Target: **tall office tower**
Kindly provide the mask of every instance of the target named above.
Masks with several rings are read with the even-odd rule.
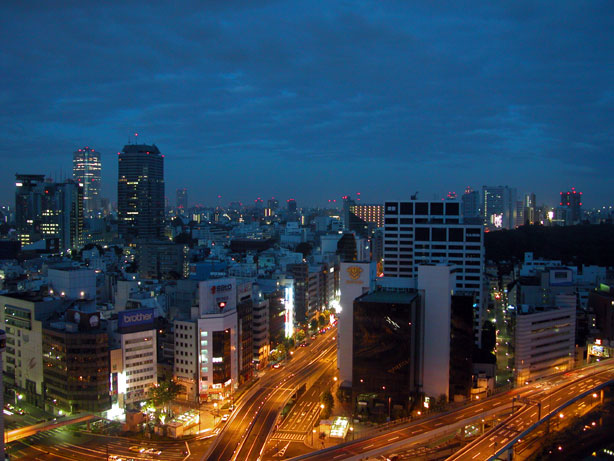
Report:
[[[42,187],[45,179],[44,175],[16,174],[15,209],[16,226],[19,240],[23,245],[31,243],[37,239],[35,236],[35,221],[40,214],[41,210],[41,203]]]
[[[383,266],[384,276],[417,279],[419,264],[447,263],[455,266],[455,290],[465,292],[474,293],[476,297],[474,317],[474,327],[477,344],[481,341],[480,334],[485,308],[483,300],[483,280],[484,250],[482,225],[464,223],[460,211],[460,203],[456,201],[438,201],[429,202],[412,200],[403,202],[391,201],[385,203],[384,245],[384,255]]]
[[[461,199],[461,213],[464,218],[479,218],[480,214],[480,195],[478,191],[474,191],[471,187],[467,187]]]
[[[533,193],[525,194],[524,201],[524,222],[527,224],[535,224],[537,221],[536,198],[536,195]]]
[[[297,205],[296,200],[292,198],[287,200],[287,207],[288,211],[293,213],[297,211]]]
[[[570,191],[560,193],[560,206],[566,208],[566,224],[569,225],[577,224],[581,222],[582,216],[581,208],[582,204],[582,192],[577,192],[573,186]]]
[[[125,146],[118,156],[118,207],[119,223],[118,228],[120,236],[129,241],[136,239],[158,239],[162,237],[164,221],[164,157],[156,146],[130,144]]]
[[[180,188],[176,190],[176,207],[180,210],[187,210],[188,206],[188,193],[187,188]]]
[[[272,210],[277,210],[279,207],[279,201],[273,197],[267,201],[267,208],[269,208]]]
[[[68,180],[64,183],[44,182],[44,175],[26,175],[16,174],[16,223],[20,241],[25,245],[43,239],[58,239],[59,249],[63,250],[79,248],[82,244],[83,218],[83,185],[72,180]]]
[[[505,186],[483,186],[482,191],[482,206],[483,204],[482,214],[485,226],[490,229],[497,229],[501,228],[508,229],[512,229],[516,226],[517,208],[516,189]]]
[[[89,214],[100,209],[101,167],[101,162],[100,153],[88,146],[79,149],[73,153],[73,179],[78,183],[83,184],[83,200],[84,214]]]
[[[382,204],[354,204],[350,206],[349,211],[356,217],[365,222],[374,224],[374,227],[383,228],[384,224],[384,208]]]

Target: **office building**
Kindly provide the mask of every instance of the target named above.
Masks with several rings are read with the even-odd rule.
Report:
[[[517,224],[517,196],[516,189],[505,186],[483,186],[482,191],[482,216],[484,221],[484,225],[489,229],[514,229]]]
[[[418,274],[418,266],[422,264],[450,264],[456,267],[454,289],[465,292],[473,292],[476,296],[474,323],[476,342],[480,343],[480,333],[484,315],[483,294],[483,268],[484,254],[483,231],[481,224],[466,224],[460,213],[460,203],[456,201],[438,201],[434,202],[412,201],[402,202],[386,202],[385,209],[383,270],[385,277],[406,278],[413,280],[415,285]]]
[[[519,386],[533,382],[538,379],[554,373],[571,370],[574,362],[575,344],[576,311],[575,306],[567,307],[536,307],[527,305],[517,306],[514,321],[514,383]]]
[[[87,146],[79,149],[73,153],[73,177],[74,181],[83,185],[83,205],[84,213],[89,216],[92,213],[99,210],[101,206],[100,196],[101,184],[101,160],[100,153]]]
[[[478,191],[474,191],[471,187],[467,187],[464,192],[461,198],[461,213],[465,220],[469,218],[473,219],[480,218],[480,194]]]
[[[43,373],[45,392],[45,409],[56,415],[72,414],[86,412],[99,414],[111,409],[111,400],[109,392],[110,363],[109,358],[109,340],[106,327],[101,329],[100,312],[81,312],[77,310],[68,310],[64,320],[51,322],[43,328],[42,334],[43,352]]]
[[[421,389],[422,337],[422,312],[421,297],[415,290],[399,291],[387,291],[379,290],[362,295],[353,301],[352,356],[352,391],[353,401],[357,403],[357,411],[359,418],[365,413],[370,415],[380,413],[392,416],[392,410],[399,407],[405,410],[409,409],[412,400],[417,398]],[[446,337],[442,333],[438,339]]]
[[[292,213],[296,213],[297,209],[297,203],[295,199],[288,199],[287,202],[287,208],[288,212]]]
[[[188,253],[189,249],[188,245],[176,244],[169,240],[151,241],[146,241],[140,240],[137,245],[137,263],[139,277],[143,279],[170,279],[174,280],[185,278],[189,275]]]
[[[582,197],[583,193],[578,191],[573,186],[570,191],[560,193],[560,206],[566,210],[565,220],[567,225],[579,224],[582,219]]]
[[[149,389],[157,384],[157,337],[154,322],[154,310],[150,308],[130,309],[118,312],[117,328],[114,338],[114,346],[111,351],[111,385],[113,394],[117,394],[116,398],[119,408],[136,408],[137,404],[149,398]]]
[[[6,334],[4,330],[0,330],[0,370],[3,370],[3,356],[6,349]],[[0,378],[0,404],[1,408],[4,408],[4,380]],[[0,433],[4,434],[4,414],[0,414]],[[5,453],[5,448],[4,435],[0,444],[0,453]]]
[[[79,249],[82,245],[83,223],[83,184],[70,180],[62,183],[44,182],[44,175],[28,175],[16,174],[16,224],[18,235],[23,246],[44,239],[58,239],[59,249],[63,251],[70,249]]]
[[[187,188],[180,188],[176,190],[176,208],[181,211],[183,210],[183,212],[187,212],[188,206],[188,193]]]
[[[39,239],[34,235],[37,234],[35,222],[40,218],[42,203],[43,185],[45,181],[44,175],[16,174],[15,209],[15,221],[19,239],[23,246]]]
[[[199,350],[198,343],[199,337],[197,329],[197,322],[193,320],[175,320],[173,329],[174,335],[174,352],[173,375],[177,382],[183,386],[186,400],[198,402],[199,364]],[[207,344],[207,339],[202,340]]]
[[[353,353],[354,329],[353,325],[354,319],[354,300],[375,288],[376,266],[375,262],[341,262],[339,273],[340,308],[337,333],[338,348],[337,357],[341,386],[348,388],[353,385]]]
[[[159,239],[163,236],[164,216],[164,157],[156,146],[130,144],[125,146],[118,156],[118,229],[120,236],[128,241],[132,241],[136,239]]]
[[[57,317],[59,319],[59,313],[65,309],[66,301],[52,298],[36,293],[15,293],[13,294],[0,296],[0,321],[5,330],[7,343],[5,359],[3,363],[4,378],[7,385],[23,395],[27,403],[44,409],[43,361],[42,338],[43,323]]]

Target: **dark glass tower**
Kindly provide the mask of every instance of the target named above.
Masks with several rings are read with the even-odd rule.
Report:
[[[155,145],[146,145],[130,144],[125,146],[118,156],[118,197],[119,231],[120,236],[129,241],[140,239],[154,240],[162,237],[164,213],[164,169],[163,165],[164,157]]]
[[[83,184],[83,207],[86,214],[96,211],[100,208],[101,167],[101,162],[100,153],[88,146],[79,149],[73,153],[73,179],[78,183]]]

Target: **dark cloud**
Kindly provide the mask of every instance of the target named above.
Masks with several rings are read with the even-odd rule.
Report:
[[[404,2],[217,2],[168,4],[130,1],[111,5],[76,2],[3,5],[0,20],[0,73],[0,157],[5,165],[0,200],[12,202],[14,171],[52,173],[70,168],[71,152],[82,145],[93,145],[103,153],[105,193],[114,198],[115,154],[135,130],[145,142],[155,142],[166,154],[167,195],[180,186],[189,186],[191,197],[207,204],[216,195],[247,201],[251,195],[291,195],[313,204],[360,189],[365,198],[404,197],[418,189],[427,195],[489,183],[509,184],[523,191],[537,191],[540,200],[553,203],[559,190],[572,184],[584,190],[589,205],[612,199],[611,185],[604,173],[614,167],[612,117],[614,70],[614,15],[609,2],[520,2],[504,3],[446,2],[411,4]]]

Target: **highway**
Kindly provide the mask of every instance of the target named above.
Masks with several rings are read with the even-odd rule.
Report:
[[[542,391],[533,395],[522,411],[517,412],[509,420],[480,437],[449,458],[448,461],[467,460],[481,460],[488,459],[524,431],[544,417],[575,397],[608,381],[614,377],[614,370],[603,370],[591,376],[583,376],[583,373],[569,375],[570,382],[554,389],[545,386]],[[551,424],[557,424],[559,418],[571,417],[571,413],[564,410],[555,416]],[[600,393],[596,393],[588,398],[596,403],[600,400]]]
[[[277,370],[270,370],[238,403],[234,412],[204,458],[211,461],[252,460],[258,459],[271,430],[275,427],[281,409],[298,388],[324,371],[336,358],[335,327],[319,337],[308,347],[295,349],[292,359],[287,365]]]
[[[583,389],[609,379],[614,372],[614,361],[586,366],[574,371],[559,375],[482,400],[473,402],[464,407],[444,413],[421,419],[347,443],[291,459],[295,460],[324,461],[351,459],[359,459],[381,454],[396,452],[431,440],[434,433],[476,417],[489,412],[497,412],[499,408],[502,414],[508,413],[514,397],[533,400],[538,399],[543,400],[542,409],[547,411],[550,405],[554,408],[559,406],[570,396],[580,394]],[[528,418],[537,418],[537,407],[532,411],[527,413]],[[480,459],[479,449],[466,459]],[[520,404],[516,403],[518,409]]]

